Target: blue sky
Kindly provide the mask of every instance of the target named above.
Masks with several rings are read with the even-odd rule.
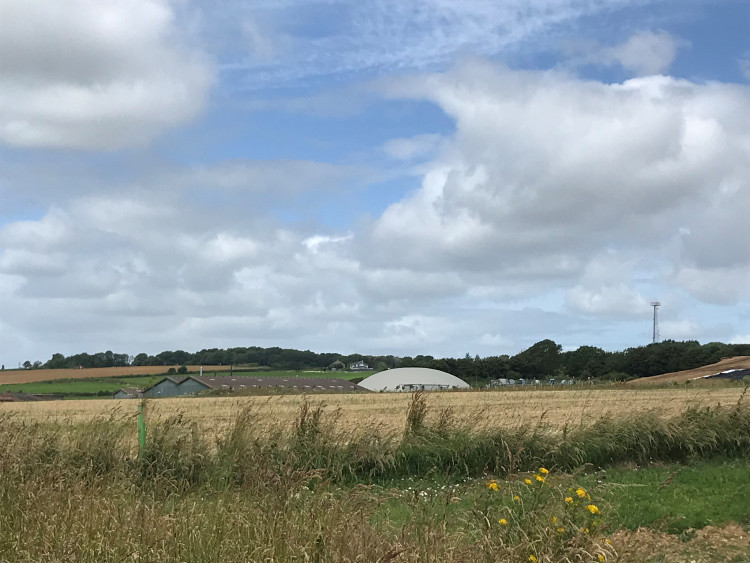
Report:
[[[660,299],[661,338],[741,342],[750,341],[750,226],[750,7],[746,2],[553,0],[513,2],[423,0],[370,2],[279,0],[254,3],[141,0],[49,2],[0,0],[0,113],[0,362],[8,366],[62,354],[111,350],[131,353],[254,345],[375,354],[455,356],[513,354],[547,337],[570,349],[589,344],[615,351],[651,341],[651,300]]]

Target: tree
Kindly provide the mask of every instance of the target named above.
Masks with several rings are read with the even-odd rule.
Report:
[[[511,368],[518,372],[525,377],[549,377],[555,374],[561,368],[561,356],[560,354],[562,347],[549,339],[545,339],[533,345],[526,350],[518,354],[511,359]]]
[[[28,360],[24,362],[23,363],[22,365],[24,369],[31,369],[32,365],[32,363]]]
[[[51,369],[59,369],[69,367],[68,362],[64,355],[60,353],[56,353],[52,355],[50,360],[46,362],[45,367]]]

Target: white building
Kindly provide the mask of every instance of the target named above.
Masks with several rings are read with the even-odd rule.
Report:
[[[442,371],[428,368],[409,367],[407,368],[400,368],[383,371],[366,378],[359,383],[360,386],[373,391],[408,392],[420,390],[431,391],[462,389],[466,389],[470,387],[466,382],[452,375]]]

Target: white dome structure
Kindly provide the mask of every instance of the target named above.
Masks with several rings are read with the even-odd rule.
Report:
[[[381,371],[366,378],[359,383],[360,386],[372,391],[409,392],[420,390],[429,391],[460,389],[466,389],[470,387],[466,382],[448,373],[434,369],[415,367],[407,367]]]

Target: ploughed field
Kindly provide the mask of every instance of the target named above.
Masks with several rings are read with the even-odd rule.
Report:
[[[690,407],[729,406],[736,404],[744,390],[739,387],[664,388],[606,388],[512,389],[430,393],[426,395],[431,417],[436,418],[446,409],[450,409],[453,419],[476,428],[496,428],[541,425],[560,428],[585,425],[603,417],[624,418],[647,412],[665,417],[677,415]],[[249,406],[256,420],[276,425],[295,422],[305,397],[301,395],[276,395],[272,396],[172,398],[148,400],[147,405],[148,418],[153,421],[162,420],[180,413],[186,422],[194,422],[207,433],[220,433],[245,408]],[[307,399],[315,404],[324,403],[326,410],[340,430],[387,433],[403,431],[411,395],[407,393],[357,393],[353,394],[315,394]],[[31,422],[81,422],[112,415],[135,416],[138,400],[71,400],[0,404],[0,412]]]

